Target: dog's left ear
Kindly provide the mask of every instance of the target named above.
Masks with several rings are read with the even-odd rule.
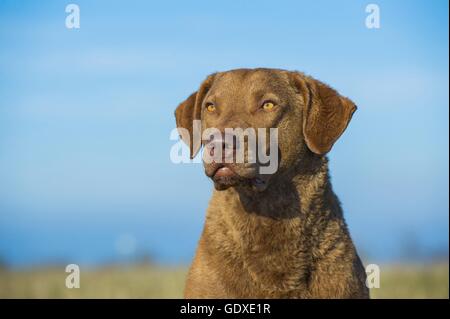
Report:
[[[355,104],[349,99],[340,95],[339,93],[327,85],[321,82],[297,72],[291,74],[294,85],[299,92],[303,95],[305,103],[305,110],[303,116],[303,133],[307,145],[310,150],[315,153],[321,155],[328,153],[331,149],[333,145],[345,130],[357,108]]]
[[[194,136],[194,120],[201,121],[201,110],[203,101],[212,84],[215,74],[212,74],[202,83],[198,91],[191,94],[186,100],[179,104],[175,111],[176,124],[182,139],[189,147],[190,151],[190,157],[194,158],[201,148],[201,136],[200,136],[196,139]],[[189,134],[187,135],[179,129],[182,128],[186,130]],[[197,129],[201,135],[201,128],[200,125]]]

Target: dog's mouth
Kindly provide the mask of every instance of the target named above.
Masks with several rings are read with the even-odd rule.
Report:
[[[218,190],[224,190],[230,187],[235,186],[242,182],[242,178],[231,168],[228,166],[220,164],[217,164],[212,172],[210,176],[214,183],[215,188]]]
[[[237,175],[230,167],[223,165],[219,165],[215,170],[213,174],[213,179],[225,178],[229,178],[236,177]]]
[[[216,190],[224,190],[230,187],[237,186],[245,186],[250,187],[258,191],[262,191],[266,189],[267,185],[267,179],[262,176],[250,176],[248,177],[239,175],[233,168],[234,167],[224,164],[216,164],[210,174],[206,174],[213,180]]]

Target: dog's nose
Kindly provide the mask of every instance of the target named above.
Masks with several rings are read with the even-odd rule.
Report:
[[[221,151],[221,160],[232,159],[235,152],[238,147],[238,141],[234,135],[227,134],[223,134],[220,136],[215,138],[208,143],[209,153],[210,157],[214,157],[219,154],[217,153],[220,148]]]

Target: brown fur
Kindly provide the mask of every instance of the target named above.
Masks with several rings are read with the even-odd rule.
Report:
[[[176,109],[177,126],[189,129],[192,136],[192,119],[201,119],[202,129],[213,127],[220,128],[275,127],[279,128],[279,148],[280,160],[277,172],[270,176],[261,176],[267,183],[267,188],[258,191],[247,182],[258,176],[257,167],[240,164],[229,164],[239,178],[224,183],[214,179],[216,189],[213,193],[208,209],[205,223],[196,254],[187,279],[185,293],[186,298],[368,298],[369,294],[365,284],[365,271],[350,237],[339,202],[330,183],[326,154],[346,128],[356,107],[352,102],[324,84],[300,73],[269,69],[241,69],[210,75],[197,91],[193,94]],[[273,112],[261,112],[259,108],[261,100],[268,96],[278,104]],[[213,102],[217,109],[213,114],[205,114],[204,104]],[[206,175],[212,176],[213,166],[205,164]],[[193,157],[200,147],[194,147],[187,138]]]

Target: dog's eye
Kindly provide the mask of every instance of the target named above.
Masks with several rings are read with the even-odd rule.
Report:
[[[270,111],[274,109],[275,105],[272,101],[265,101],[264,103],[263,101],[262,108],[266,111]]]
[[[214,105],[215,104],[209,103],[207,104],[206,105],[206,110],[209,112],[214,112],[216,108]]]

